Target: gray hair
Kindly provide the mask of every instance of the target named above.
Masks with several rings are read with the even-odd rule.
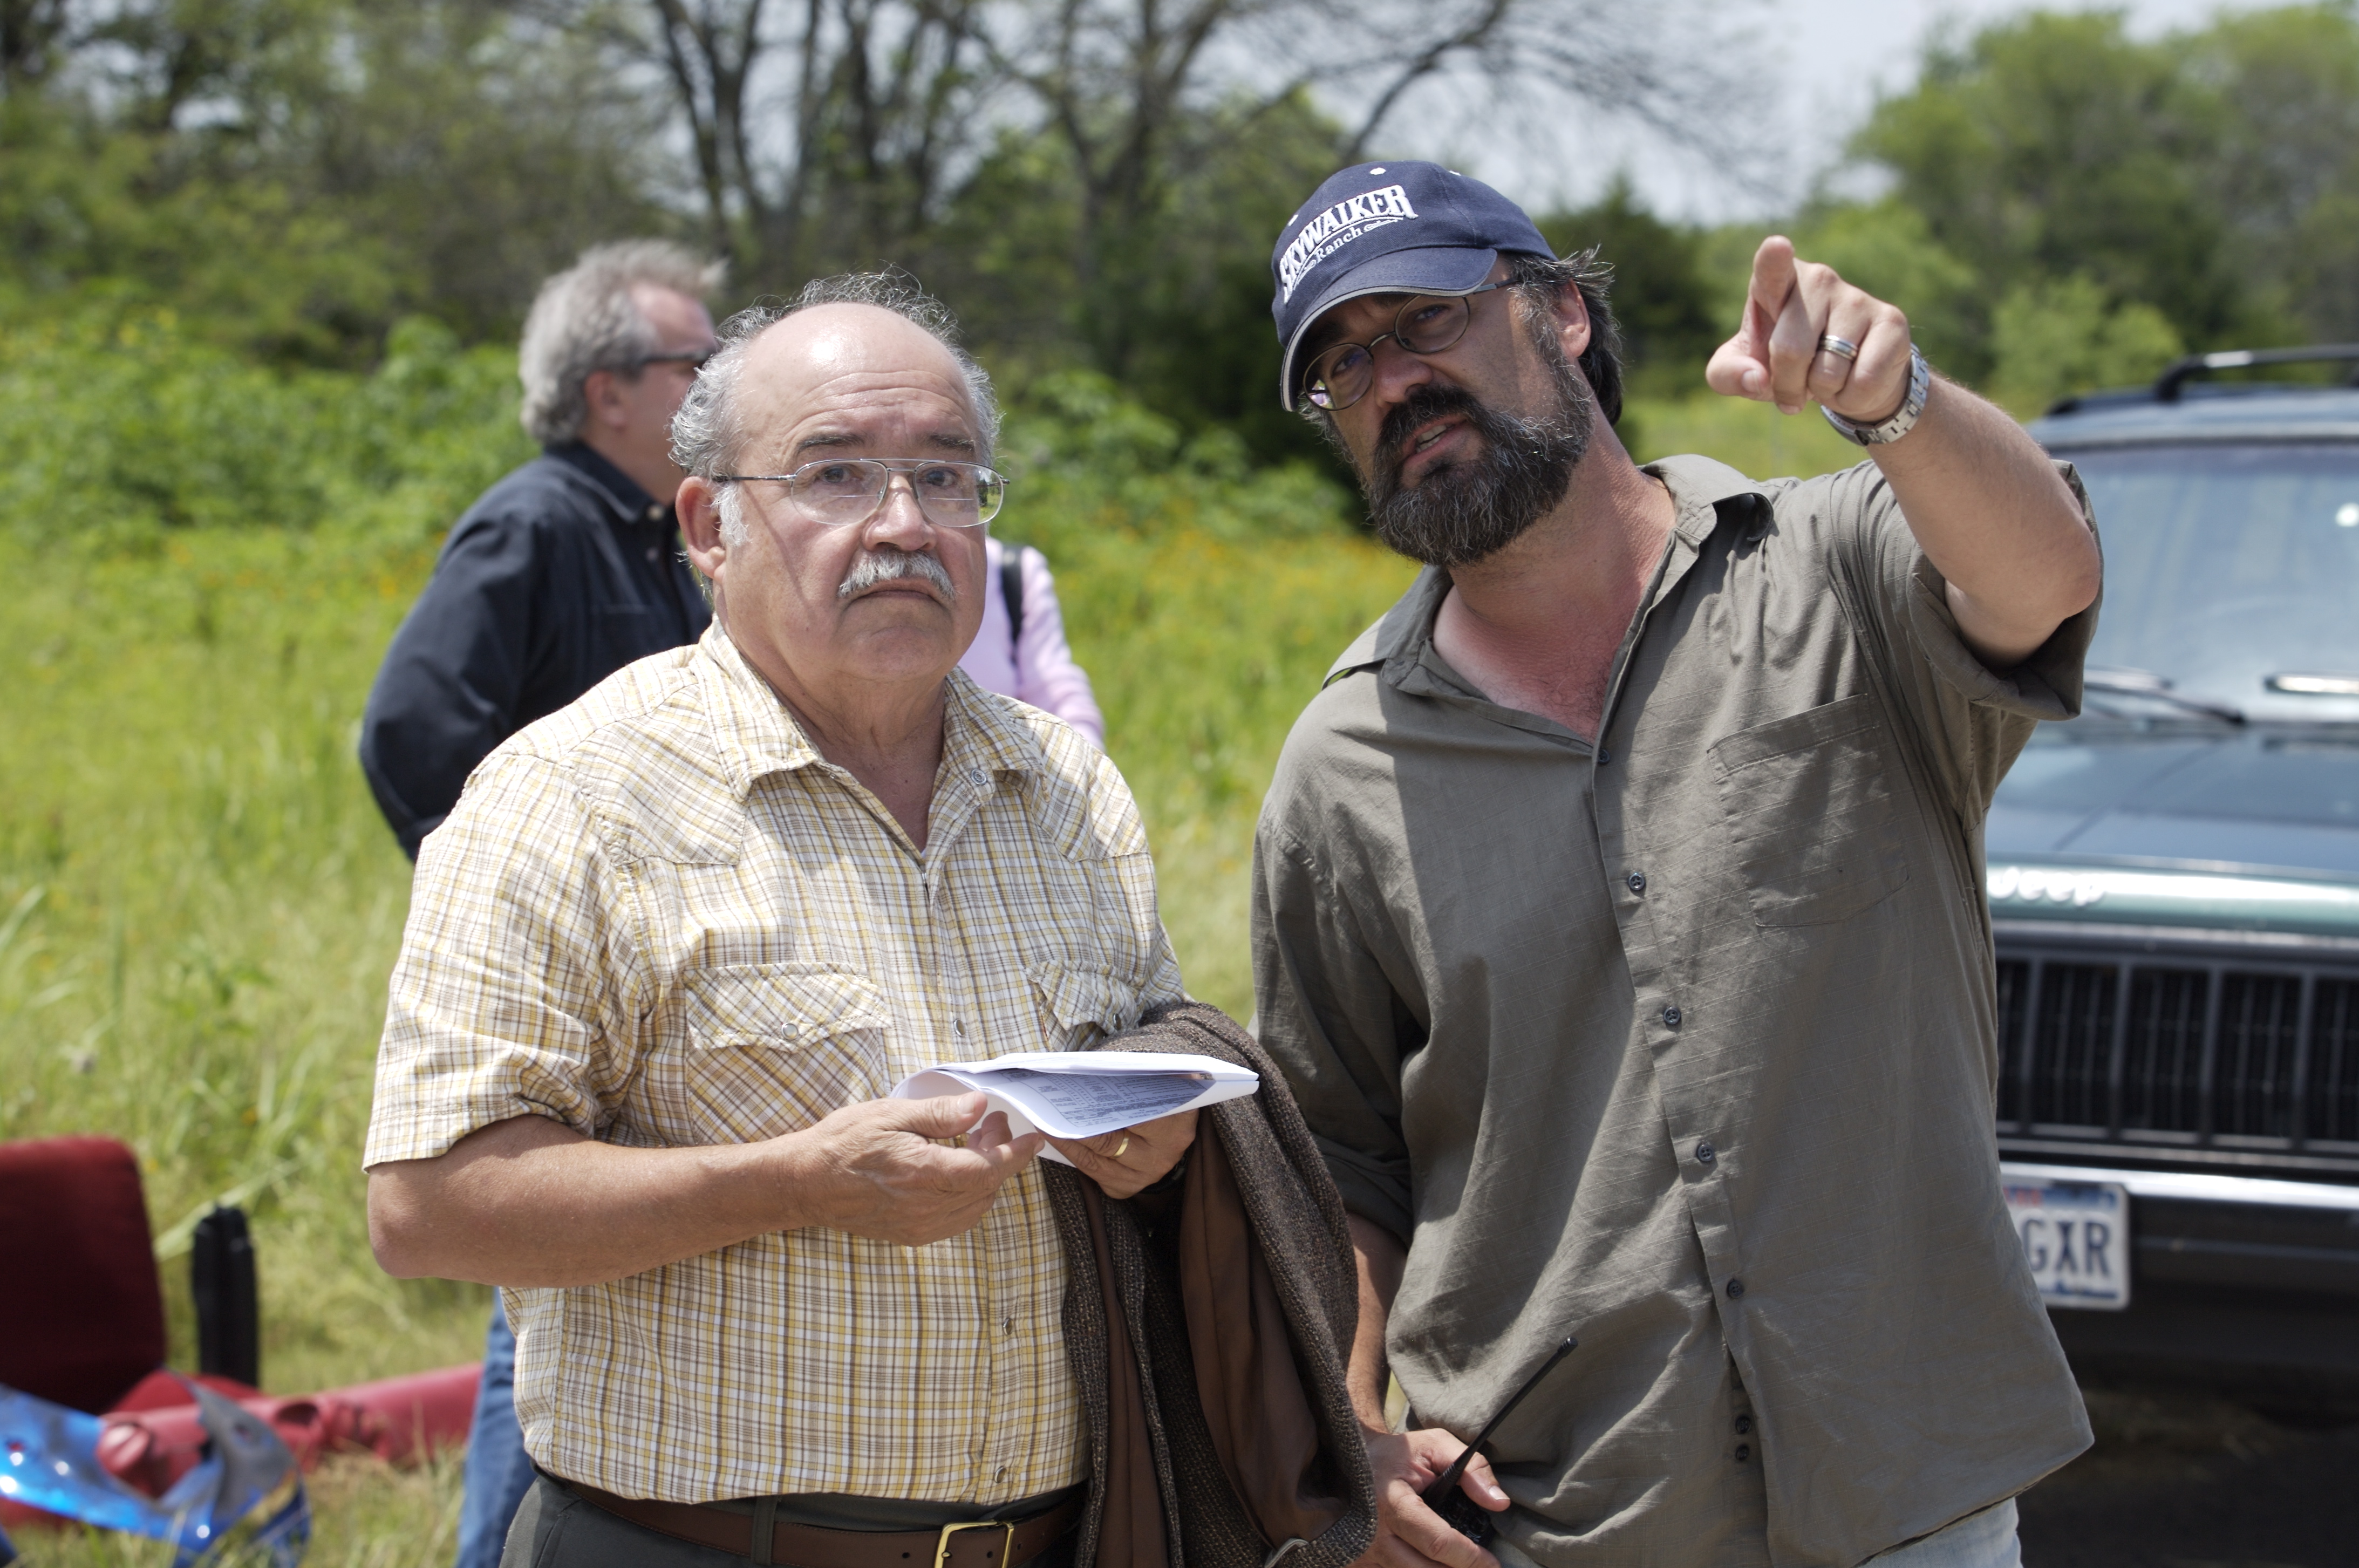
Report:
[[[545,445],[578,440],[588,414],[585,389],[587,377],[601,369],[636,372],[661,345],[633,297],[635,286],[655,286],[701,300],[721,284],[726,264],[704,259],[683,245],[667,240],[643,239],[601,245],[583,252],[573,266],[544,281],[527,314],[519,351],[519,376],[525,388],[519,418],[527,433]]]
[[[1564,287],[1578,289],[1590,320],[1590,342],[1578,361],[1607,423],[1619,422],[1624,404],[1623,338],[1609,299],[1614,267],[1601,257],[1601,247],[1593,246],[1560,259],[1524,253],[1508,255],[1509,280],[1533,318],[1546,324]]]
[[[741,426],[736,394],[753,342],[768,328],[799,311],[829,304],[864,304],[888,310],[919,326],[949,352],[964,380],[977,431],[979,462],[990,463],[999,431],[1000,415],[989,375],[961,344],[954,317],[940,300],[925,293],[908,275],[895,270],[839,275],[810,281],[790,302],[766,299],[730,317],[719,329],[720,349],[703,367],[671,422],[672,460],[686,473],[709,479],[734,467],[747,433]],[[723,541],[742,546],[745,534],[735,485],[723,485],[715,500]]]

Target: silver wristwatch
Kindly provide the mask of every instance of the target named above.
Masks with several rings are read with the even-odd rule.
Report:
[[[1870,424],[1853,421],[1821,405],[1825,419],[1839,433],[1864,447],[1897,441],[1914,427],[1925,408],[1930,390],[1930,370],[1924,357],[1912,343],[1908,389],[1898,411],[1880,422]]]

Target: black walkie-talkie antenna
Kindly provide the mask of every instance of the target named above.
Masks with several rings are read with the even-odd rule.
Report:
[[[1493,1432],[1555,1367],[1577,1346],[1577,1338],[1569,1335],[1523,1384],[1483,1428],[1451,1465],[1420,1494],[1420,1498],[1456,1529],[1480,1544],[1490,1537],[1493,1515],[1465,1497],[1460,1485],[1466,1467]]]

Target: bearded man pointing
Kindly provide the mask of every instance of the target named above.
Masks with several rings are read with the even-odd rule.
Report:
[[[1361,475],[1378,535],[1428,570],[1339,660],[1289,738],[1257,831],[1254,933],[1258,1017],[1351,1210],[1363,1290],[1352,1386],[1384,1497],[1375,1563],[1479,1564],[2006,1568],[2017,1562],[2014,1496],[2087,1446],[2086,1418],[2004,1208],[1993,1128],[1996,1043],[1980,830],[1993,790],[2037,722],[2076,713],[2102,571],[2078,483],[1996,408],[1928,371],[1902,313],[1771,237],[1757,252],[1743,323],[1708,368],[1713,390],[1799,411],[1814,401],[1869,457],[1844,474],[1760,484],[1702,456],[1636,465],[1613,431],[1622,396],[1605,270],[1590,256],[1558,260],[1523,212],[1481,183],[1425,163],[1346,169],[1313,193],[1274,253],[1284,400],[1324,427]],[[1419,1496],[1568,1334],[1580,1338],[1470,1465],[1462,1491],[1489,1514],[1491,1552],[1444,1522]],[[1408,1396],[1407,1429],[1389,1431],[1382,1409],[1388,1371]]]

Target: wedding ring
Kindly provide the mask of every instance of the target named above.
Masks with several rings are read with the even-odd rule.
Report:
[[[1131,1136],[1125,1132],[1123,1136],[1121,1141],[1107,1158],[1117,1160],[1121,1159],[1126,1151],[1131,1142]]]
[[[1820,351],[1833,354],[1847,361],[1855,361],[1858,351],[1857,345],[1843,338],[1831,334],[1821,336],[1817,345]]]

